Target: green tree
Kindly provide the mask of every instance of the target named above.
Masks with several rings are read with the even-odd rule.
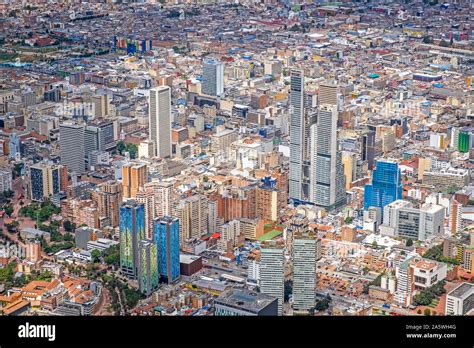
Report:
[[[11,217],[12,214],[14,210],[13,206],[10,204],[6,205],[5,205],[3,209],[4,209],[6,215],[10,217]]]
[[[323,311],[328,309],[331,301],[333,300],[331,298],[328,294],[328,296],[321,300],[320,300],[316,303],[315,310],[319,311]]]
[[[136,158],[138,153],[138,149],[137,145],[131,143],[127,145],[127,152],[129,152],[130,156],[130,158],[134,159]]]
[[[427,44],[431,44],[433,43],[433,39],[429,36],[424,36],[423,41],[423,43]]]
[[[72,232],[75,228],[75,226],[71,221],[67,220],[65,221],[64,221],[63,225],[64,229],[68,232]]]
[[[353,217],[349,217],[349,216],[345,218],[344,222],[347,224],[348,224],[352,223],[353,219]]]
[[[92,249],[91,256],[92,260],[94,263],[98,263],[100,261],[101,253],[99,250],[95,249],[93,251]]]
[[[430,316],[431,312],[432,311],[428,308],[427,307],[424,311],[424,315],[426,316]]]
[[[450,194],[455,194],[459,189],[458,185],[452,184],[448,186],[446,192]]]
[[[117,152],[120,154],[124,154],[122,153],[126,150],[126,146],[124,142],[123,141],[119,141],[117,144]]]
[[[422,314],[422,310],[420,309],[418,309],[417,314],[421,314],[420,315]]]
[[[411,247],[413,244],[413,240],[409,238],[406,242],[406,246],[409,247]]]
[[[439,46],[444,47],[449,47],[449,43],[443,39],[439,44]]]

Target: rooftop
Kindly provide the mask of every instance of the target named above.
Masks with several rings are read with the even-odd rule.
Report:
[[[461,298],[465,298],[469,296],[474,293],[474,284],[468,283],[463,283],[451,291],[448,295],[454,297]]]
[[[253,313],[257,313],[264,308],[273,302],[277,300],[276,298],[265,294],[255,292],[248,290],[232,289],[219,296],[215,301],[216,304],[224,305],[229,306],[247,311]]]

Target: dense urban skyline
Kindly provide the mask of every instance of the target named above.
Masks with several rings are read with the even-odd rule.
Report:
[[[272,0],[201,1],[161,0],[18,1],[0,0],[0,281],[0,315],[47,315],[276,316],[437,316],[474,314],[474,187],[472,179],[474,148],[474,53],[473,0],[439,3],[435,0],[313,2]]]

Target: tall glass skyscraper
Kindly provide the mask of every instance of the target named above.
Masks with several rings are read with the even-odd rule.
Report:
[[[121,270],[124,275],[131,278],[137,278],[139,265],[139,242],[145,238],[145,214],[144,205],[140,204],[133,200],[129,200],[120,207],[120,223],[119,227],[120,231],[120,260]]]
[[[160,275],[160,279],[162,282],[171,283],[178,279],[180,275],[179,244],[179,219],[166,216],[155,220],[155,238],[158,250],[158,270]]]
[[[375,170],[373,172],[372,184],[365,186],[364,197],[364,209],[368,209],[370,207],[377,207],[381,209],[381,213],[383,213],[383,208],[394,201],[402,198],[402,191],[401,174],[398,163],[390,161],[377,161]]]

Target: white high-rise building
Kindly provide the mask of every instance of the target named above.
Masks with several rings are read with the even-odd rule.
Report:
[[[79,175],[83,174],[86,170],[85,161],[85,126],[71,123],[64,123],[59,125],[59,140],[61,163],[66,166],[69,172],[74,172]]]
[[[172,152],[171,145],[171,89],[167,86],[162,86],[150,89],[149,110],[149,139],[153,141],[155,148],[156,157],[167,158],[171,157]]]
[[[215,233],[218,229],[217,201],[209,201],[208,210],[208,232],[211,233]]]
[[[12,172],[9,170],[0,170],[0,192],[2,192],[12,190]]]
[[[309,232],[298,233],[294,238],[293,253],[293,307],[295,311],[307,311],[314,307],[315,303],[316,277],[316,259],[317,239],[315,233],[307,231]]]
[[[201,90],[203,94],[213,96],[219,96],[223,95],[224,91],[224,67],[223,63],[215,60],[205,60],[203,64],[203,75],[202,88]]]
[[[284,248],[282,244],[264,244],[261,250],[260,273],[260,291],[265,294],[278,298],[278,314],[282,316],[284,297]]]
[[[155,154],[154,143],[153,141],[148,139],[144,141],[140,142],[138,150],[138,158],[150,158],[154,157]]]
[[[225,224],[221,228],[221,234],[220,238],[218,242],[218,249],[222,251],[227,251],[231,249],[235,246],[239,239],[240,233],[240,220],[232,220]]]
[[[410,202],[402,200],[397,200],[384,207],[384,219],[380,229],[382,235],[396,236],[408,239],[424,241],[431,239],[443,233],[443,229],[445,214],[445,208],[439,205],[431,204],[425,204],[419,208],[414,208]]]
[[[258,285],[260,285],[260,261],[259,261],[255,259],[251,259],[248,264],[248,268],[247,275],[249,281]]]
[[[170,216],[172,213],[173,184],[170,182],[152,182],[148,184],[153,188],[155,195],[155,217],[160,218],[166,216]]]

